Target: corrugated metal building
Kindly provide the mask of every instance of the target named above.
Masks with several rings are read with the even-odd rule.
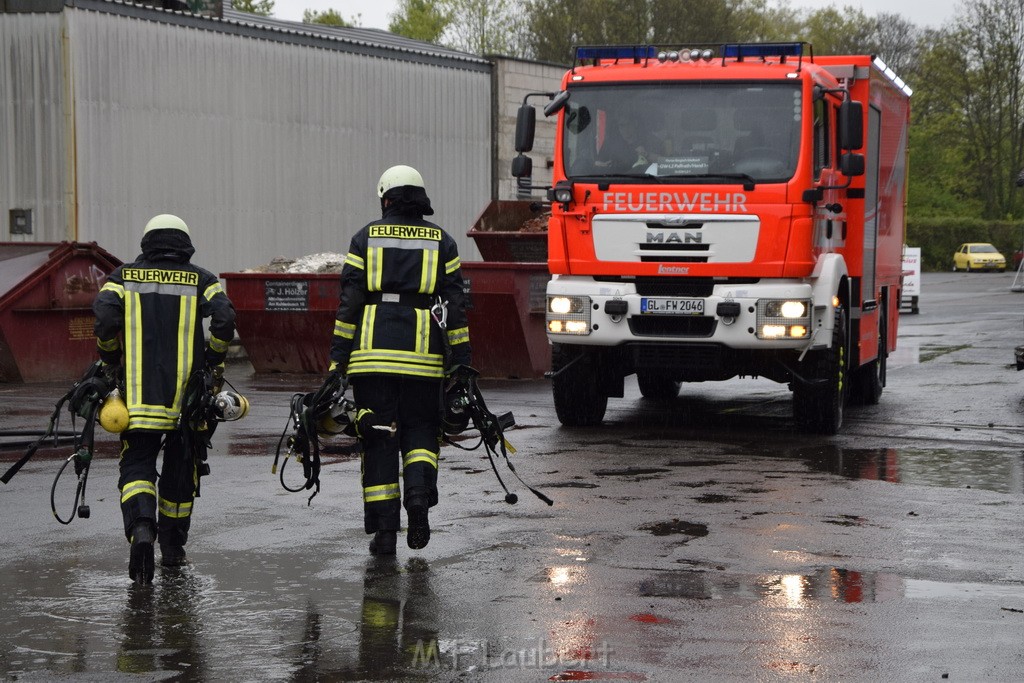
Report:
[[[380,214],[374,187],[383,168],[404,162],[421,169],[437,212],[434,218],[457,238],[466,261],[480,256],[465,233],[497,188],[493,150],[512,146],[512,141],[494,141],[492,62],[377,30],[318,27],[264,19],[225,10],[223,19],[178,13],[110,0],[0,0],[0,141],[0,217],[9,217],[0,239],[34,241],[91,240],[124,261],[135,257],[143,224],[155,213],[175,212],[191,225],[200,264],[220,273],[264,264],[276,256],[294,257],[324,251],[344,252],[354,231]]]

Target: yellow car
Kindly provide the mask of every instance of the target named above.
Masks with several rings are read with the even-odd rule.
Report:
[[[1001,272],[1006,272],[1006,258],[990,243],[963,243],[953,255],[953,271],[964,270],[968,272],[982,270],[995,270]]]

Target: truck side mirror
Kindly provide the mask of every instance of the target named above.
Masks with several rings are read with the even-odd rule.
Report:
[[[545,117],[549,117],[557,113],[564,107],[570,96],[569,90],[562,90],[554,96],[548,104],[543,109]]]
[[[535,136],[536,116],[536,112],[533,106],[524,103],[518,108],[515,136],[515,151],[519,153],[530,152],[533,146]]]
[[[843,101],[839,108],[839,123],[840,145],[843,150],[852,150],[861,148],[863,144],[863,108],[861,103],[848,100]]]
[[[512,176],[521,179],[529,179],[532,175],[532,159],[521,153],[512,160]]]
[[[862,176],[865,172],[865,160],[864,155],[860,154],[847,152],[841,155],[840,160],[840,169],[843,174],[849,177],[856,176]]]

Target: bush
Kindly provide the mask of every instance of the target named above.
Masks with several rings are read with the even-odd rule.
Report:
[[[921,271],[944,271],[952,269],[952,255],[963,242],[989,242],[1007,257],[1007,268],[1014,268],[1013,254],[1024,246],[1024,221],[991,221],[970,217],[924,217],[915,219],[908,217],[905,242],[909,246],[921,247]]]

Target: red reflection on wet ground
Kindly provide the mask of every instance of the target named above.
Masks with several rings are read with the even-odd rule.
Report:
[[[643,674],[631,672],[594,671],[586,670],[567,670],[551,677],[547,680],[554,681],[580,681],[603,680],[640,681],[646,681],[647,677]]]
[[[652,624],[664,624],[671,623],[671,619],[659,617],[653,614],[647,613],[639,613],[631,616],[630,619],[637,622]]]

